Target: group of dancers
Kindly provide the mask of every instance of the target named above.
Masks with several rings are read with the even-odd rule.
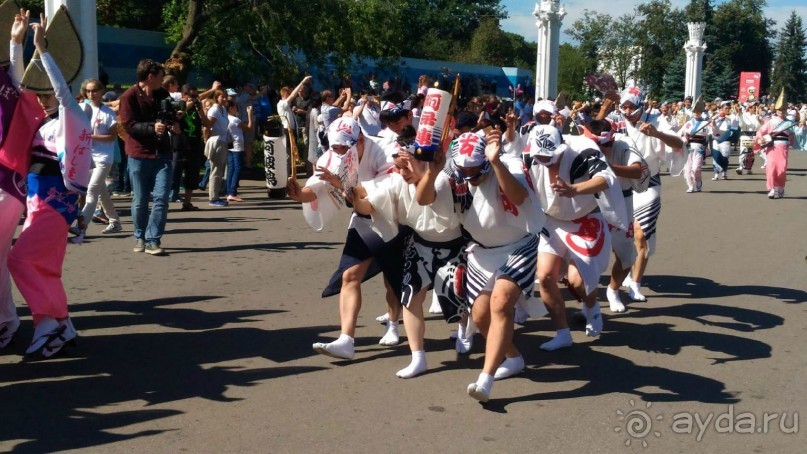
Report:
[[[424,346],[423,300],[430,288],[446,322],[458,323],[456,350],[467,354],[475,331],[485,338],[485,362],[477,380],[467,386],[467,394],[483,403],[489,399],[494,381],[510,377],[525,370],[525,361],[513,343],[514,319],[549,314],[556,331],[554,338],[539,347],[551,352],[574,344],[559,283],[564,283],[581,302],[586,336],[598,337],[604,325],[597,294],[600,276],[607,268],[612,250],[616,257],[606,295],[612,312],[625,312],[618,288],[627,280],[631,299],[645,301],[639,287],[648,259],[655,252],[656,225],[660,211],[661,169],[664,164],[674,175],[681,172],[686,161],[685,140],[658,117],[649,115],[638,86],[623,91],[613,115],[580,125],[580,135],[562,134],[555,120],[558,108],[553,101],[541,101],[534,106],[534,119],[519,128],[516,113],[508,113],[503,129],[481,119],[475,124],[462,121],[446,151],[438,150],[431,161],[417,159],[410,142],[411,126],[394,121],[397,129],[377,137],[366,135],[352,118],[342,117],[330,125],[327,136],[330,147],[317,161],[317,172],[302,188],[293,177],[288,181],[288,195],[302,204],[307,222],[318,231],[341,209],[353,208],[340,264],[322,297],[338,294],[341,332],[336,341],[314,343],[315,352],[345,360],[353,359],[356,324],[362,301],[360,283],[382,272],[387,290],[387,330],[380,344],[399,344],[398,321],[401,310],[412,356],[410,364],[396,373],[400,378],[412,378],[428,370]],[[411,120],[411,114],[400,104],[386,107]],[[540,301],[533,296],[536,280],[540,291]]]
[[[686,106],[675,113],[663,109],[659,115],[673,130],[677,130],[686,143],[689,151],[686,165],[683,171],[688,193],[701,192],[703,184],[701,173],[702,164],[710,149],[714,172],[713,181],[728,179],[729,160],[735,141],[739,146],[738,164],[735,170],[737,175],[752,174],[756,155],[760,156],[764,163],[761,168],[765,170],[767,196],[771,199],[784,198],[789,147],[794,145],[797,132],[803,128],[799,123],[800,112],[787,106],[782,97],[777,102],[764,107],[754,100],[743,103],[716,100],[714,111],[708,109],[700,98],[692,105],[690,97]]]

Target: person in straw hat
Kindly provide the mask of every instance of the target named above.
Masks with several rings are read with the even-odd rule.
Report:
[[[34,324],[34,336],[25,354],[31,358],[51,358],[78,336],[68,312],[66,292],[61,278],[68,228],[79,213],[78,199],[80,193],[85,193],[89,182],[91,159],[91,130],[88,119],[71,94],[68,84],[50,52],[46,38],[47,22],[43,14],[38,24],[29,24],[30,12],[21,9],[14,19],[11,32],[10,73],[15,86],[36,86],[39,112],[27,110],[27,94],[20,95],[4,148],[14,148],[18,154],[23,147],[30,149],[26,154],[30,159],[27,178],[27,217],[16,243],[8,257],[8,268],[32,313]],[[23,74],[22,56],[24,38],[29,27],[33,30],[36,53],[27,71]],[[0,336],[5,337],[15,331],[13,322],[1,325]],[[42,69],[47,76],[50,88],[36,76]],[[65,23],[66,14],[62,8],[53,18]]]

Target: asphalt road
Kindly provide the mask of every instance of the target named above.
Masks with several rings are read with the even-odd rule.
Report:
[[[318,296],[340,257],[345,222],[323,233],[313,233],[304,222],[298,204],[268,199],[260,181],[243,182],[243,205],[184,213],[173,203],[163,244],[170,254],[162,258],[132,252],[131,219],[123,217],[124,233],[103,238],[95,224],[85,245],[69,245],[64,276],[79,343],[60,359],[34,363],[20,362],[32,332],[30,313],[15,292],[23,323],[17,343],[0,357],[0,452],[292,452],[296,453],[409,452],[756,452],[803,453],[804,429],[794,433],[794,412],[807,412],[807,348],[807,243],[806,239],[807,153],[792,151],[786,199],[768,200],[762,170],[742,178],[731,172],[728,181],[705,181],[703,194],[686,194],[683,179],[664,176],[657,254],[650,261],[645,281],[649,302],[631,304],[626,314],[606,315],[604,334],[588,340],[579,325],[573,330],[573,348],[547,354],[536,347],[554,334],[548,319],[532,320],[516,330],[515,340],[528,362],[525,374],[495,384],[492,401],[483,406],[466,395],[465,386],[475,380],[483,359],[480,337],[471,355],[458,358],[448,337],[449,327],[435,316],[426,323],[428,374],[407,381],[394,375],[410,361],[407,343],[387,349],[376,344],[383,330],[373,319],[383,311],[382,283],[377,278],[365,284],[355,360],[348,362],[315,355],[310,343],[338,336],[337,299]],[[127,201],[116,202],[128,216]]]

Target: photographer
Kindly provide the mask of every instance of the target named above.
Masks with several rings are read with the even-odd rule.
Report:
[[[179,133],[179,128],[176,122],[167,126],[165,119],[159,117],[161,102],[170,97],[168,91],[161,87],[164,74],[163,65],[147,58],[140,61],[137,67],[137,83],[125,92],[120,99],[120,121],[127,134],[125,144],[126,154],[130,158],[128,165],[133,191],[132,206],[131,210],[136,244],[133,252],[145,252],[151,255],[165,255],[164,251],[161,247],[161,238],[164,232],[167,214],[168,196],[171,185],[172,171],[171,139],[168,132]],[[153,205],[149,213],[149,196],[153,196]]]
[[[198,95],[197,87],[186,83],[182,88],[182,94],[186,107],[185,114],[180,122],[182,133],[178,138],[182,138],[182,146],[178,147],[182,153],[182,164],[174,174],[174,188],[178,193],[180,175],[184,170],[184,191],[182,207],[182,211],[193,211],[199,209],[191,203],[193,189],[198,187],[199,181],[199,173],[204,157],[204,142],[202,134],[202,126],[209,127],[211,124],[204,111]]]

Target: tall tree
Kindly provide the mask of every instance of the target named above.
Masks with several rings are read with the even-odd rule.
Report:
[[[464,60],[472,63],[496,66],[508,66],[514,61],[514,54],[512,45],[510,40],[504,31],[499,26],[498,19],[484,19],[474,32],[471,38],[470,47]]]
[[[521,35],[507,32],[506,35],[510,41],[513,51],[513,59],[505,66],[513,66],[523,68],[533,68],[535,64],[537,43],[533,42],[529,42]]]
[[[402,35],[406,48],[402,56],[416,58],[438,59],[442,60],[462,49],[466,48],[474,31],[478,28],[484,19],[503,20],[508,16],[498,0],[388,0],[384,3],[393,5],[398,21],[396,28]]]
[[[717,6],[715,11],[710,29],[714,38],[714,43],[706,42],[713,49],[707,60],[708,67],[710,59],[715,59],[727,64],[732,71],[737,74],[743,71],[761,72],[761,87],[768,87],[770,83],[770,76],[773,59],[773,47],[771,39],[776,33],[774,21],[766,18],[762,9],[766,6],[766,0],[730,0]]]
[[[586,75],[589,75],[588,71],[587,59],[581,50],[573,45],[568,43],[560,44],[559,51],[558,80],[558,91],[566,94],[572,99],[584,99],[586,94],[586,89],[584,79]]]
[[[685,83],[686,61],[685,54],[682,52],[669,61],[669,65],[665,69],[663,76],[662,87],[660,93],[661,100],[679,100],[683,99],[685,90]]]
[[[776,57],[773,70],[771,93],[777,97],[783,88],[789,100],[807,102],[807,39],[801,18],[793,10],[779,36],[779,40],[776,49]]]
[[[687,22],[700,22],[708,24],[711,24],[714,11],[711,0],[691,0],[685,9],[685,14]]]
[[[339,72],[355,63],[354,58],[366,57],[375,58],[400,56],[404,44],[402,32],[399,25],[402,12],[392,1],[378,0],[367,0],[360,2],[345,0],[310,0],[303,2],[236,0],[171,0],[164,6],[163,15],[168,25],[168,40],[176,43],[168,68],[183,74],[192,62],[218,75],[238,74],[241,79],[254,74],[271,72],[273,78],[284,83],[293,81],[312,64],[333,63]]]
[[[662,95],[665,75],[671,62],[684,54],[683,46],[687,38],[687,30],[685,26],[685,14],[682,10],[673,8],[669,0],[652,0],[638,6],[639,21],[636,28],[640,31],[636,38],[636,45],[641,51],[641,64],[636,74],[637,78],[642,81],[647,92],[652,96]]]
[[[573,38],[579,43],[578,49],[586,59],[586,74],[592,74],[597,73],[600,59],[600,55],[604,43],[608,36],[612,19],[610,15],[586,9],[583,13],[583,17],[577,20],[573,23],[571,28],[567,29],[566,33]]]
[[[637,44],[638,31],[636,27],[636,17],[631,14],[625,14],[612,23],[604,40],[600,54],[601,68],[612,74],[617,82],[622,88],[626,87],[631,79],[635,79],[637,71],[641,62],[639,48]]]

